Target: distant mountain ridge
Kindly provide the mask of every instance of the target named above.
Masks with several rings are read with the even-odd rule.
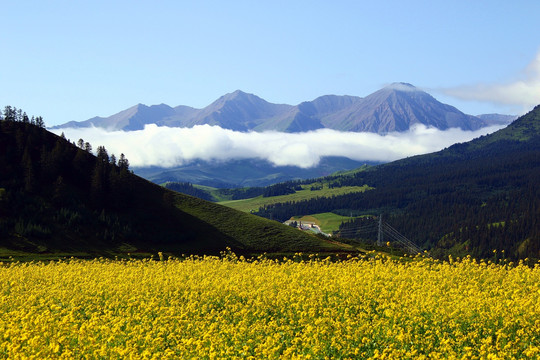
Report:
[[[155,124],[159,126],[184,127],[207,124],[237,131],[261,131],[270,130],[286,132],[301,132],[323,128],[328,128],[343,131],[385,133],[396,131],[405,131],[415,124],[422,124],[443,130],[456,127],[466,130],[474,130],[493,124],[511,120],[507,115],[491,114],[477,117],[465,114],[454,107],[440,102],[427,93],[407,83],[394,83],[366,97],[327,95],[295,105],[273,104],[255,95],[238,90],[223,96],[204,108],[200,109],[181,105],[174,108],[165,104],[148,106],[139,104],[108,117],[96,117],[80,122],[72,121],[52,128],[63,128],[98,127],[114,130],[130,131],[143,129],[146,124]]]
[[[257,159],[231,160],[224,162],[198,161],[170,168],[154,167],[144,167],[134,168],[134,172],[138,175],[157,184],[162,184],[168,182],[187,182],[195,184],[219,188],[231,188],[267,186],[277,183],[286,181],[322,177],[339,171],[355,169],[365,164],[374,165],[378,162],[355,161],[344,157],[323,157],[318,165],[307,169],[294,166],[276,166],[267,161]]]
[[[483,120],[488,122],[491,125],[507,125],[518,118],[518,116],[514,115],[508,115],[498,114],[494,113],[496,114],[483,114],[477,115],[477,117]]]

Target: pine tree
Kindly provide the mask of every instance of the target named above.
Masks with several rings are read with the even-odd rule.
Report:
[[[109,163],[109,158],[108,153],[105,147],[103,146],[98,146],[96,156],[98,160],[98,162],[105,163]]]
[[[37,116],[39,117],[36,117],[35,122],[36,126],[40,127],[41,128],[45,128],[45,124],[42,117],[41,116]]]
[[[118,165],[120,169],[121,170],[125,170],[125,171],[129,170],[129,162],[128,160],[122,152],[118,161]]]
[[[116,157],[113,153],[110,157],[110,164],[114,166],[116,166]]]
[[[4,112],[3,116],[5,121],[15,121],[16,119],[16,108],[10,107],[12,106],[7,105],[4,109]]]

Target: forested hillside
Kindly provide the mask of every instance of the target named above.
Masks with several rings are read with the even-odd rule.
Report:
[[[80,138],[76,144],[46,131],[41,118],[30,119],[24,114],[7,107],[0,122],[0,256],[5,249],[30,253],[98,254],[109,255],[131,252],[147,252],[168,251],[174,253],[216,253],[229,247],[239,252],[335,250],[341,247],[274,222],[165,189],[133,174],[129,169],[129,162],[122,154],[118,158],[99,145],[94,157],[91,144]]]
[[[352,175],[329,178],[337,186],[360,186],[365,184],[374,187],[373,191],[266,206],[259,210],[258,215],[284,220],[294,216],[332,211],[342,215],[384,214],[388,222],[406,236],[436,255],[451,253],[458,255],[470,254],[477,257],[492,257],[494,251],[511,258],[540,257],[540,162],[540,105],[503,130],[467,143],[457,144],[437,153],[414,157],[370,168]],[[362,219],[341,225],[349,234],[360,228]]]

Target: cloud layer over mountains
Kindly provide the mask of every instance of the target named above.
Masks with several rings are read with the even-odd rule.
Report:
[[[410,156],[437,151],[458,142],[464,142],[495,131],[504,126],[487,127],[474,131],[466,131],[454,128],[444,131],[419,125],[405,132],[398,132],[381,135],[373,133],[342,132],[329,129],[322,129],[301,133],[285,133],[273,131],[263,132],[239,132],[208,125],[200,125],[188,128],[159,127],[153,124],[145,126],[144,130],[126,132],[122,131],[110,131],[100,128],[68,128],[53,130],[57,134],[64,133],[67,138],[75,142],[80,138],[91,143],[95,150],[100,145],[105,146],[109,153],[118,156],[123,152],[134,167],[152,166],[171,167],[182,165],[198,160],[211,161],[224,161],[236,159],[257,159],[266,160],[277,166],[291,165],[306,168],[317,165],[322,156],[341,156],[360,161],[378,161],[387,162]]]

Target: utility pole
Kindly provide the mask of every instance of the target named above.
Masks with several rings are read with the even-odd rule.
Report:
[[[381,213],[379,217],[378,232],[377,245],[380,246],[382,246],[383,242],[382,222],[382,215]]]

